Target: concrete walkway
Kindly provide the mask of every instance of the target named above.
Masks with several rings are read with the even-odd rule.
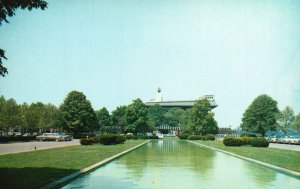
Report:
[[[270,143],[269,146],[271,148],[276,148],[290,150],[296,151],[300,151],[300,145],[283,144],[271,143]]]
[[[45,149],[61,147],[69,146],[80,145],[79,140],[80,139],[75,139],[71,141],[56,142],[52,141],[47,141],[43,142],[39,141],[25,142],[4,143],[0,143],[0,155],[7,154],[24,152],[31,151],[37,150],[41,150]]]

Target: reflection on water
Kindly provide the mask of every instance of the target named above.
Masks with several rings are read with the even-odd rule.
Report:
[[[76,180],[63,188],[81,188],[126,189],[166,189],[170,188],[174,189],[191,188],[242,188],[279,188],[288,186],[289,189],[298,188],[300,181],[294,177],[290,177],[270,169],[255,165],[255,164],[217,152],[191,144],[185,141],[167,139],[163,140],[153,141],[122,157]]]

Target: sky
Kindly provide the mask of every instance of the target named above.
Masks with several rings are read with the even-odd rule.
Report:
[[[118,106],[130,104],[133,99],[140,98],[145,102],[155,97],[157,88],[161,87],[164,100],[192,100],[208,94],[213,94],[218,105],[213,111],[220,127],[231,126],[235,128],[240,125],[242,116],[245,110],[256,97],[262,94],[267,94],[277,101],[280,109],[290,105],[296,113],[300,113],[300,0],[266,1],[262,0],[244,1],[233,0],[223,1],[191,1],[168,0],[164,1],[128,0],[124,1],[110,0],[73,0],[72,2],[65,0],[46,0],[49,7],[45,10],[18,10],[14,17],[9,18],[10,23],[3,23],[0,27],[0,47],[6,51],[7,60],[3,64],[8,68],[9,74],[0,80],[0,92],[6,99],[13,98],[19,103],[29,103],[36,102],[51,103],[59,106],[70,91],[75,90],[83,92],[96,110],[106,106],[110,112]]]

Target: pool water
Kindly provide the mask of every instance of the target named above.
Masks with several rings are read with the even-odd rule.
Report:
[[[300,188],[300,180],[294,177],[289,176],[268,168],[218,152],[195,145],[188,142],[175,139],[168,139],[164,140],[154,140],[139,148],[75,180],[63,188],[90,188],[113,189],[179,189],[186,188],[191,189],[195,188],[206,189],[212,189],[216,188],[221,189],[241,189],[251,189],[286,188],[291,189],[296,188]]]

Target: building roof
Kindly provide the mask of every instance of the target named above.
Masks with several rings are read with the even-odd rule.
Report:
[[[158,105],[164,108],[174,108],[176,107],[185,109],[193,107],[197,100],[189,100],[183,101],[185,100],[180,101],[176,100],[177,101],[164,101],[156,102],[154,101],[146,102],[146,106],[153,106],[157,104]],[[218,106],[215,101],[216,100],[209,100],[210,104],[212,109]]]

